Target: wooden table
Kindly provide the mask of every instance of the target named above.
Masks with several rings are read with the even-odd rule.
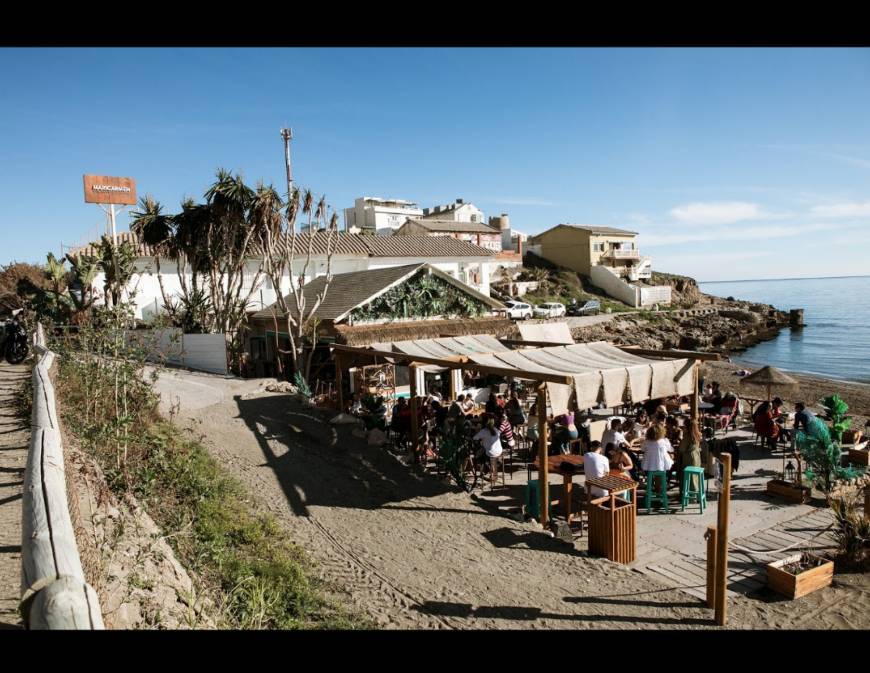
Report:
[[[548,473],[562,473],[565,497],[565,514],[567,522],[570,524],[572,519],[572,506],[573,475],[583,473],[583,456],[572,454],[559,454],[547,457]],[[561,465],[564,461],[575,466],[575,472],[566,472],[561,469]],[[533,468],[540,472],[540,466],[539,459],[537,456],[533,464]]]

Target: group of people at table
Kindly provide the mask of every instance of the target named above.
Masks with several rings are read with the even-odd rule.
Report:
[[[644,406],[639,405],[636,415],[631,419],[613,418],[600,441],[590,439],[590,415],[578,424],[573,411],[568,411],[550,420],[550,455],[569,454],[577,443],[582,447],[584,471],[587,476],[622,475],[639,482],[642,472],[663,471],[678,479],[683,466],[702,466],[704,441],[698,422],[687,418],[684,425],[677,416],[669,413],[665,405],[654,401]],[[475,443],[478,458],[487,457],[494,475],[505,452],[513,449],[520,438],[526,439],[533,454],[538,438],[537,425],[528,423],[527,404],[521,401],[515,389],[504,395],[491,392],[485,405],[479,406],[470,394],[460,394],[455,400],[447,401],[437,391],[417,399],[418,447],[408,447],[416,460],[423,461],[436,455],[438,441],[450,436],[467,438]],[[398,398],[387,419],[386,405],[380,408],[386,424],[397,437],[406,438],[410,436],[412,406],[406,398]],[[357,397],[350,412],[361,412],[361,403]],[[593,495],[603,495],[600,490],[593,487]]]

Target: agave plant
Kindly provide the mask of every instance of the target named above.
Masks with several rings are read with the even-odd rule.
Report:
[[[825,410],[826,414],[826,420],[831,421],[831,433],[836,442],[841,442],[843,433],[851,428],[851,417],[845,415],[850,407],[836,393],[823,399],[821,403]]]

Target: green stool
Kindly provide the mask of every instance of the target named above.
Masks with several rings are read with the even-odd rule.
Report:
[[[533,516],[537,519],[540,515],[540,489],[538,479],[527,481],[526,490],[526,514]],[[548,516],[551,521],[553,519],[552,504],[548,509]]]
[[[706,503],[706,491],[705,476],[703,468],[690,466],[683,469],[681,505],[681,511],[684,511],[687,504],[694,498],[700,506],[700,513],[703,514]],[[697,474],[699,485],[698,490],[691,489],[692,476]]]
[[[669,513],[669,502],[667,492],[667,473],[664,471],[650,471],[645,473],[647,478],[645,497],[645,506],[648,514],[651,514],[653,501],[663,506],[665,513]],[[654,481],[657,477],[659,481],[660,489],[658,494],[653,494]]]

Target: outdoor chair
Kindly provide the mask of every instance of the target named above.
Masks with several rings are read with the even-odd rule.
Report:
[[[513,475],[513,454],[515,447],[509,445],[507,441],[501,439],[502,451],[502,455],[500,459],[502,466],[502,473],[506,472],[505,462],[508,462],[510,466],[511,479]],[[518,440],[515,434],[514,437],[515,444],[518,445]]]
[[[727,435],[728,429],[733,425],[736,429],[736,422],[739,408],[739,404],[736,400],[734,406],[730,408],[730,412],[726,413],[719,413],[716,418],[716,430],[723,430],[725,435]],[[723,409],[727,409],[725,406]]]

